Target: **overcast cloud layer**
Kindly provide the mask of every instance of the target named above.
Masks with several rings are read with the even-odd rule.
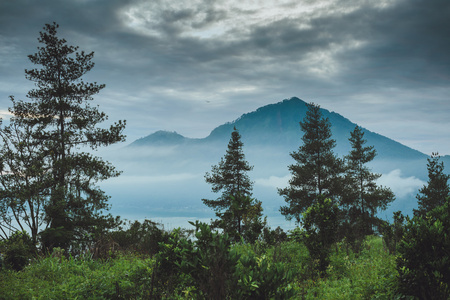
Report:
[[[0,113],[4,116],[9,104],[8,94],[23,100],[33,85],[24,78],[24,69],[33,67],[26,56],[36,52],[38,33],[46,23],[56,22],[60,24],[60,36],[66,38],[70,44],[80,46],[80,50],[95,51],[96,66],[86,79],[106,84],[106,88],[95,99],[112,120],[127,119],[128,142],[161,129],[175,131],[189,137],[206,137],[213,128],[261,106],[295,96],[341,114],[360,125],[428,154],[434,151],[450,155],[450,0],[380,0],[376,1],[346,0],[304,0],[256,1],[190,0],[182,1],[158,0],[76,0],[70,1],[52,0],[0,0]]]

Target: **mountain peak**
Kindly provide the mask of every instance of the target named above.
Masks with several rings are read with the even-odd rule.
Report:
[[[305,117],[307,110],[306,102],[296,97],[292,97],[273,104],[263,106],[252,112],[246,113],[235,120],[219,126],[212,131],[208,137],[201,139],[189,139],[175,132],[163,131],[158,131],[146,137],[137,140],[130,145],[135,146],[169,146],[185,144],[200,143],[205,145],[210,142],[224,144],[229,138],[235,126],[239,131],[246,146],[269,146],[285,149],[289,152],[295,150],[300,146],[302,133],[299,124]],[[363,128],[368,143],[376,147],[379,159],[387,157],[401,159],[423,158],[424,154],[403,145],[390,139]],[[337,142],[335,152],[339,155],[346,155],[351,148],[348,140],[350,133],[357,125],[338,113],[321,108],[322,115],[330,120],[333,137]]]
[[[172,145],[176,145],[184,142],[188,139],[174,131],[173,132],[169,131],[159,130],[145,137],[139,139],[130,144],[130,146],[151,146]]]

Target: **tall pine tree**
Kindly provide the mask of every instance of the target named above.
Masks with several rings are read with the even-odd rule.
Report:
[[[78,47],[67,45],[66,40],[57,36],[58,25],[54,23],[46,25],[37,40],[44,45],[38,48],[38,52],[29,56],[30,61],[40,67],[24,71],[27,78],[35,83],[36,89],[30,90],[27,96],[31,101],[13,101],[14,106],[11,110],[17,124],[37,130],[32,131],[33,139],[40,141],[44,148],[45,162],[49,171],[46,175],[47,184],[50,189],[50,195],[45,204],[45,218],[48,229],[42,234],[44,246],[50,247],[55,246],[66,248],[71,244],[82,243],[90,239],[94,233],[112,225],[114,219],[109,215],[104,215],[103,211],[109,208],[107,203],[108,197],[95,183],[120,174],[111,164],[89,153],[81,151],[80,147],[87,147],[94,150],[98,147],[124,141],[125,137],[122,133],[125,126],[125,121],[114,122],[108,129],[96,126],[107,120],[106,114],[98,110],[97,106],[90,105],[94,95],[104,88],[103,84],[85,82],[82,77],[94,67],[93,53],[78,52]]]
[[[202,199],[203,203],[214,210],[218,219],[213,225],[221,228],[234,239],[238,240],[242,237],[252,240],[261,232],[265,224],[265,220],[262,220],[262,211],[261,202],[251,197],[252,193],[253,185],[247,173],[253,169],[245,159],[243,151],[243,144],[241,140],[241,136],[236,128],[233,129],[225,156],[221,159],[218,165],[213,165],[211,173],[207,172],[205,176],[206,182],[212,185],[212,191],[215,193],[222,192],[222,195],[215,200]]]
[[[419,194],[416,196],[418,200],[418,209],[414,211],[414,214],[423,217],[428,212],[439,206],[443,206],[450,196],[450,188],[448,184],[448,180],[450,179],[450,175],[444,174],[444,166],[443,162],[439,162],[440,158],[439,153],[432,153],[432,157],[428,159],[427,170],[428,168],[428,180],[427,185],[422,187],[419,191]]]
[[[393,192],[388,188],[377,186],[376,181],[382,174],[372,173],[370,169],[366,164],[372,161],[376,155],[376,151],[373,146],[365,146],[367,141],[364,138],[364,133],[360,127],[356,126],[352,132],[349,141],[352,148],[349,154],[345,158],[345,182],[341,200],[341,205],[343,209],[345,219],[344,224],[347,230],[344,234],[351,243],[358,242],[362,242],[365,236],[373,233],[373,226],[379,223],[375,215],[378,210],[385,210],[388,204],[395,199]]]
[[[281,213],[289,220],[295,217],[296,221],[300,222],[302,213],[309,207],[315,203],[319,194],[336,202],[339,177],[342,169],[342,162],[335,155],[332,150],[337,143],[332,139],[331,126],[329,119],[323,117],[319,105],[311,103],[307,104],[307,111],[304,119],[300,124],[301,129],[304,133],[302,139],[303,143],[296,152],[290,153],[296,163],[289,166],[292,176],[289,182],[289,186],[279,190],[279,194],[283,196],[288,205],[280,207]]]

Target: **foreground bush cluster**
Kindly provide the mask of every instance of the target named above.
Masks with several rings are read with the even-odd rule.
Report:
[[[287,240],[276,243],[257,242],[252,244],[238,243],[232,244],[228,236],[211,230],[207,224],[195,223],[196,229],[195,236],[190,236],[184,231],[178,230],[168,233],[158,234],[161,241],[155,251],[143,247],[132,250],[133,246],[145,244],[151,246],[143,235],[140,241],[130,241],[128,246],[119,251],[110,249],[102,258],[95,258],[92,252],[88,252],[75,258],[64,254],[62,250],[55,249],[52,254],[35,258],[19,272],[5,267],[0,273],[0,298],[5,299],[317,299],[391,299],[395,297],[397,273],[395,263],[395,257],[386,250],[380,237],[367,237],[362,250],[359,254],[354,254],[345,242],[338,243],[332,248],[329,266],[324,277],[317,270],[317,260],[312,259],[304,243],[298,238],[299,234],[290,234]],[[137,230],[135,223],[129,230]],[[151,236],[157,237],[154,230]]]

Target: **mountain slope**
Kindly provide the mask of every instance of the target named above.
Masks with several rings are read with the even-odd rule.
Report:
[[[299,123],[305,116],[307,108],[304,101],[294,97],[288,100],[258,108],[256,111],[244,114],[235,121],[221,125],[214,129],[207,138],[199,139],[188,139],[178,134],[160,131],[133,142],[131,146],[154,146],[192,143],[193,144],[223,143],[228,141],[234,127],[238,128],[245,146],[252,147],[269,145],[292,151],[297,149],[301,142],[302,133],[300,129]],[[424,159],[426,155],[388,138],[363,128],[369,145],[375,146],[379,159],[399,159],[403,160]],[[332,125],[333,138],[338,142],[335,151],[338,155],[346,155],[351,148],[348,140],[350,133],[357,125],[339,114],[321,108],[323,116],[329,118]]]

